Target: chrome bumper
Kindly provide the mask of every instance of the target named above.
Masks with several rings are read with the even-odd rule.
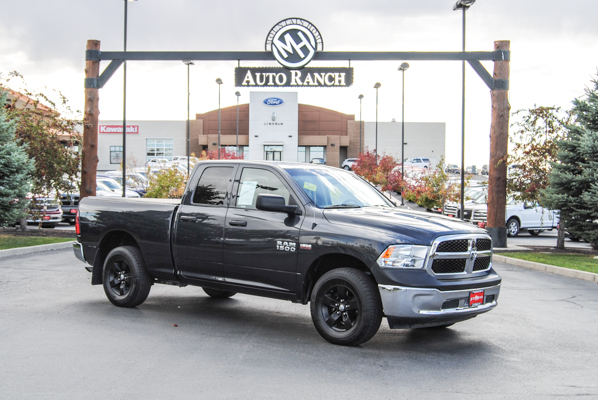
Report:
[[[83,248],[82,244],[78,242],[74,242],[73,245],[73,250],[76,257],[81,261],[85,263],[86,262],[84,256],[83,252]]]
[[[435,289],[419,288],[384,285],[378,285],[385,315],[391,328],[406,328],[429,327],[450,324],[472,318],[496,307],[500,289],[500,284],[494,286],[472,289],[449,291],[442,291]],[[484,291],[484,303],[476,306],[469,306],[469,293]]]

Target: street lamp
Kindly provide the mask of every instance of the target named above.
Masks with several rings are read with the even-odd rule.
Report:
[[[190,60],[183,60],[183,62],[187,67],[188,72],[187,81],[187,139],[187,166],[188,178],[190,175],[190,91],[189,87],[190,77],[190,66],[195,64]]]
[[[217,142],[218,148],[218,159],[222,158],[221,157],[220,151],[221,143],[221,114],[220,99],[221,101],[220,93],[221,93],[220,89],[221,85],[224,82],[220,79],[222,78],[218,78],[217,77],[216,82],[218,85],[219,90],[218,91],[219,95],[218,96],[218,144]]]
[[[401,155],[402,159],[401,164],[401,175],[402,179],[400,184],[403,185],[404,179],[404,159],[405,161],[404,152],[404,123],[405,119],[404,114],[404,106],[405,84],[405,72],[409,67],[408,63],[404,62],[399,66],[398,70],[402,72],[402,127],[401,134],[402,132],[401,139]],[[401,190],[401,205],[405,205],[404,204],[403,194]]]
[[[462,221],[464,218],[464,186],[465,164],[465,59],[462,62],[462,148],[461,171],[461,187],[460,200],[461,206],[460,215]],[[459,0],[454,4],[453,10],[462,10],[462,51],[465,52],[466,46],[466,12],[468,8],[474,4],[476,0]]]
[[[373,86],[376,90],[376,113],[375,134],[375,162],[377,165],[378,159],[377,155],[378,143],[378,90],[381,86],[382,85],[378,82]]]
[[[239,91],[236,91],[235,94],[237,98],[237,117],[236,136],[236,153],[238,157],[239,151],[239,145],[238,141],[239,135],[239,98],[241,95]]]
[[[123,184],[123,188],[122,197],[126,197],[126,75],[127,77],[126,68],[127,64],[125,59],[123,66],[123,75],[124,73],[123,82],[123,139],[122,137],[123,144],[122,161],[123,175],[122,180]],[[138,0],[124,0],[124,51],[126,54],[127,48],[127,20],[128,2],[136,1]]]
[[[358,98],[360,101],[360,143],[358,155],[363,152],[362,147],[362,100],[364,97],[363,93],[358,96]]]

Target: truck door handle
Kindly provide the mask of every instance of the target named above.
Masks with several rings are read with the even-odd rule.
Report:
[[[182,221],[196,222],[197,220],[197,218],[192,216],[181,216],[180,219]]]
[[[229,220],[229,225],[234,226],[246,227],[247,225],[247,221],[239,220],[231,220],[230,222]]]

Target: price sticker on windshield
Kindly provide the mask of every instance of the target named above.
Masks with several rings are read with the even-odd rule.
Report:
[[[304,183],[304,188],[307,190],[313,191],[315,192],[317,188],[317,185],[307,182]]]

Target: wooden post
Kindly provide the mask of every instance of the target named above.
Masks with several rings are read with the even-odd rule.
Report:
[[[85,101],[83,127],[83,140],[82,163],[80,194],[80,199],[89,196],[96,196],[96,178],[98,159],[97,149],[98,141],[99,100],[99,89],[97,88],[85,88]],[[99,60],[86,60],[85,75],[86,79],[99,79]],[[96,40],[88,40],[86,50],[100,50],[100,41]]]
[[[487,229],[493,239],[494,247],[502,248],[507,247],[506,216],[506,195],[507,165],[506,160],[508,148],[508,135],[510,108],[507,89],[491,89],[492,109],[490,140],[490,155],[488,196]],[[493,79],[509,80],[509,61],[495,61]],[[495,50],[510,50],[510,41],[495,41]]]

